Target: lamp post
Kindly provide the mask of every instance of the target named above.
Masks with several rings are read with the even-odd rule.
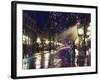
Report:
[[[79,54],[77,58],[77,62],[79,66],[84,66],[85,62],[85,52],[86,54],[85,47],[85,28],[84,27],[80,27],[79,25],[78,30],[79,42]]]
[[[90,46],[91,42],[91,28],[92,27],[88,26],[86,36],[87,34],[87,42],[86,40],[87,45],[86,58],[86,65],[89,66],[91,65],[91,46],[90,48],[91,44]]]
[[[91,38],[91,27],[89,25],[84,25],[82,26],[80,24],[78,25],[77,30],[78,30],[77,32],[78,32],[78,36],[79,36],[79,58],[81,56],[81,59],[79,60],[80,61],[79,66],[85,66],[87,65],[90,64],[90,59],[88,59],[87,57],[90,56],[90,52],[88,51],[88,55],[87,55],[87,50],[89,50],[90,49],[90,45],[89,42]],[[84,59],[82,60],[82,58]],[[81,63],[83,63],[82,65]],[[90,57],[89,57],[90,58]],[[82,62],[81,62],[82,61]],[[81,65],[80,64],[81,64]]]

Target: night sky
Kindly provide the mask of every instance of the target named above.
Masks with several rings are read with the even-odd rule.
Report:
[[[23,11],[23,14],[26,14],[36,21],[37,27],[38,30],[41,31],[45,32],[48,31],[46,32],[51,31],[55,32],[53,31],[59,32],[64,31],[62,30],[67,29],[72,26],[76,24],[78,20],[79,21],[81,21],[79,22],[83,25],[88,25],[91,21],[91,14],[81,13],[69,13],[65,12],[67,13],[57,12],[52,12],[38,11],[25,11],[27,10]]]

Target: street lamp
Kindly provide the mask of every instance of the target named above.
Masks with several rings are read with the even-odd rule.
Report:
[[[89,31],[85,34],[88,36],[92,35],[91,34],[91,32]]]
[[[78,28],[78,35],[81,36],[84,34],[83,28]]]
[[[90,25],[87,29],[87,31],[86,35],[89,37],[91,34],[91,28]]]
[[[77,64],[80,66],[84,66],[84,65],[85,57],[84,59],[85,55],[84,57],[85,51],[84,53],[85,49],[85,34],[84,29],[85,31],[84,27],[80,27],[79,25],[78,30],[79,42],[79,49],[78,47],[79,51],[78,53],[79,53],[77,57]]]
[[[86,29],[89,31],[91,31],[91,27],[90,26]]]
[[[78,22],[77,27],[77,32],[79,39],[79,47],[78,45],[79,49],[78,47],[79,51],[79,54],[77,59],[79,60],[79,64],[78,62],[79,66],[85,66],[83,65],[87,62],[85,62],[86,58],[86,54],[87,48],[88,45],[86,43],[88,42],[85,40],[90,38],[91,40],[91,27],[87,25],[83,24],[80,24],[80,22]],[[82,60],[82,58],[83,58],[83,59]]]
[[[40,38],[38,36],[36,42],[40,44],[41,42]]]
[[[86,53],[87,51],[86,57],[87,55],[86,60],[86,64],[87,66],[91,65],[91,60],[90,62],[91,58],[91,51],[90,53],[91,47],[90,48],[91,40],[91,27],[89,25],[87,28],[87,34],[86,32],[87,38],[86,44],[87,42],[86,46],[87,44],[87,48]]]
[[[49,43],[50,42],[46,39],[45,43],[48,45]]]

